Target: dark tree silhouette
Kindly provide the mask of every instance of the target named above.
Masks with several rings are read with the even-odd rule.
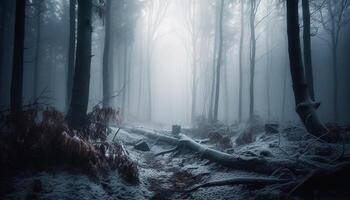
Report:
[[[13,61],[12,75],[11,88],[11,101],[10,103],[11,111],[14,112],[20,111],[22,106],[23,80],[23,61],[24,47],[25,25],[25,14],[26,0],[16,0],[15,23],[15,34],[14,38]]]
[[[311,99],[314,101],[315,99],[314,93],[313,72],[312,62],[311,49],[311,42],[310,21],[310,13],[309,0],[302,0],[303,20],[303,40],[304,52],[303,50],[304,58],[305,72],[309,90]]]
[[[38,0],[36,7],[36,42],[34,64],[34,71],[33,90],[33,97],[36,98],[37,98],[38,94],[38,83],[39,65],[39,60],[41,49],[41,38],[42,32],[41,28],[42,16],[42,9],[41,0]]]
[[[92,26],[91,22],[92,14],[92,0],[78,0],[78,24],[76,56],[73,84],[72,97],[69,110],[67,117],[71,126],[77,128],[85,123],[89,97],[90,76],[91,60],[91,46]]]
[[[299,0],[287,0],[287,23],[288,41],[288,45],[290,65],[290,69],[292,78],[294,95],[295,96],[296,110],[301,120],[305,126],[308,132],[318,137],[322,137],[327,135],[328,131],[327,129],[319,119],[315,110],[319,107],[320,103],[314,103],[311,101],[306,79],[305,77],[303,64],[302,59],[300,39],[299,33],[300,33],[299,23],[298,4]]]
[[[66,102],[67,108],[71,100],[72,94],[72,89],[75,64],[75,60],[76,40],[76,0],[70,0],[69,11],[69,41],[68,58],[67,83],[66,92],[67,90]]]

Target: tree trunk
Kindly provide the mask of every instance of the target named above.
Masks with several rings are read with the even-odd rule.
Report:
[[[0,6],[0,92],[2,87],[1,85],[2,83],[1,78],[2,80],[2,73],[3,68],[4,68],[2,64],[3,62],[3,51],[4,47],[3,40],[4,42],[3,38],[5,31],[6,17],[7,5],[7,1],[2,1],[0,4],[1,8]]]
[[[253,119],[252,118],[254,114],[254,87],[255,67],[256,47],[255,28],[255,14],[256,0],[251,0],[250,19],[250,30],[251,34],[250,43],[250,98],[249,115],[249,119]]]
[[[267,50],[266,59],[266,93],[267,109],[266,107],[267,113],[267,120],[270,121],[271,114],[270,93],[270,66],[272,63],[272,58],[270,50],[271,50],[271,41],[270,34],[272,34],[273,33],[268,33],[269,29],[269,23],[267,26],[266,34],[267,32],[266,39],[266,52]]]
[[[332,55],[333,73],[333,82],[334,80],[333,90],[334,94],[333,95],[333,102],[334,116],[334,120],[337,121],[338,121],[339,114],[338,109],[338,73],[337,53],[338,44],[337,43],[335,40],[333,40],[332,45]]]
[[[106,8],[105,29],[104,47],[103,56],[103,98],[102,103],[104,108],[109,107],[111,107],[112,87],[112,78],[113,74],[111,71],[110,61],[111,41],[111,37],[110,39],[111,32],[110,28],[111,24],[111,12],[112,0],[107,0]]]
[[[314,102],[315,100],[314,94],[313,73],[312,63],[311,46],[311,40],[310,35],[311,37],[310,28],[310,17],[309,0],[302,0],[303,20],[303,38],[304,52],[303,50],[304,55],[305,71],[306,79],[308,84],[308,88],[310,93],[310,97]]]
[[[39,61],[41,46],[40,39],[41,41],[41,7],[42,9],[41,4],[42,3],[38,2],[36,16],[36,34],[37,32],[36,41],[35,55],[34,68],[34,76],[33,91],[33,95],[34,99],[37,98],[38,94],[38,81],[39,65]]]
[[[128,55],[128,45],[126,40],[124,43],[124,56],[123,73],[123,83],[122,100],[121,111],[122,117],[125,117],[126,97],[126,89],[128,82],[127,83],[127,78],[128,60],[129,56]]]
[[[192,93],[191,112],[191,122],[194,123],[195,121],[196,109],[197,85],[197,68],[196,53],[197,55],[196,40],[197,40],[195,32],[196,25],[195,12],[195,1],[193,1],[193,5],[192,6],[193,10],[192,27],[192,46],[193,50],[192,54],[192,65],[193,69],[192,84]]]
[[[66,98],[66,107],[68,108],[70,102],[72,97],[72,89],[75,64],[75,60],[76,42],[76,0],[70,0],[70,13],[69,26],[70,30],[69,35],[69,41],[68,60],[67,73]]]
[[[14,46],[13,59],[13,63],[11,87],[11,103],[10,107],[12,112],[16,112],[21,110],[22,103],[23,83],[23,60],[24,48],[25,26],[25,10],[26,0],[17,0],[16,3],[15,26]]]
[[[147,120],[151,121],[152,119],[152,94],[151,71],[151,57],[152,55],[150,51],[152,50],[150,48],[151,42],[150,30],[149,31],[148,36],[147,49],[146,62],[147,76],[147,80],[148,98],[148,109],[146,114],[147,116]],[[149,28],[150,29],[150,26]]]
[[[220,84],[220,78],[221,72],[220,74],[222,58],[223,40],[223,16],[224,0],[221,0],[220,10],[219,23],[219,35],[218,54],[216,70],[216,88],[214,108],[214,116],[213,120],[216,121],[218,120],[218,110],[219,102]]]
[[[244,0],[241,0],[240,4],[241,8],[240,24],[241,26],[240,34],[239,53],[239,95],[238,112],[238,119],[241,124],[242,120],[242,109],[243,89],[243,49],[244,31]]]
[[[217,8],[215,12],[214,38],[213,58],[212,69],[212,79],[210,92],[210,96],[208,113],[208,117],[209,121],[212,121],[213,119],[213,113],[215,93],[215,76],[216,72],[215,71],[215,67],[217,60],[217,52],[218,42],[217,44],[218,36],[218,30],[217,25],[219,20],[218,17],[219,13]]]
[[[286,54],[284,70],[283,75],[284,79],[283,80],[283,87],[282,106],[281,117],[281,121],[284,122],[285,120],[285,113],[286,101],[287,89],[288,67],[288,49],[285,54]]]
[[[72,97],[68,114],[69,124],[75,128],[82,126],[85,122],[89,98],[90,74],[91,62],[91,45],[92,25],[91,21],[92,15],[92,0],[78,0],[78,26],[77,45],[76,60],[73,84]]]
[[[316,109],[319,107],[320,103],[314,103],[311,101],[307,84],[304,73],[304,69],[302,61],[301,49],[299,32],[300,30],[299,25],[298,2],[297,0],[287,0],[287,21],[288,43],[290,66],[291,74],[292,78],[294,95],[295,96],[296,110],[301,120],[304,124],[308,132],[318,137],[322,137],[329,132],[326,127],[322,123],[319,119],[316,113]]]
[[[229,106],[229,97],[228,80],[227,76],[228,74],[227,56],[227,47],[224,48],[223,57],[223,62],[224,72],[223,76],[224,80],[224,107],[224,119],[227,124],[229,124],[229,111],[230,113]]]

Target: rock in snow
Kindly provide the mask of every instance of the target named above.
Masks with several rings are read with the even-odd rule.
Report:
[[[134,148],[141,151],[150,151],[150,149],[148,145],[145,141],[144,142],[143,140],[135,144]]]

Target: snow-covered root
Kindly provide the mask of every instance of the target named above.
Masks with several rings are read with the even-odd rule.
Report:
[[[291,180],[286,179],[282,179],[266,177],[267,178],[251,177],[238,177],[236,178],[228,179],[224,180],[214,181],[209,182],[195,186],[187,190],[184,191],[187,192],[192,192],[198,190],[199,188],[212,187],[220,186],[233,185],[243,184],[256,185],[262,186],[276,184],[280,184],[289,182]]]

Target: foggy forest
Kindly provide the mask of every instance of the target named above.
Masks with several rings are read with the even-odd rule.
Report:
[[[0,0],[0,199],[164,199],[349,199],[350,161],[350,64],[350,0]]]

